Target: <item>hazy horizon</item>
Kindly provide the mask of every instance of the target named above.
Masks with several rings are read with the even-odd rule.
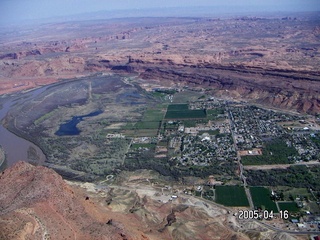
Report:
[[[138,16],[151,16],[158,11],[165,15],[166,10],[170,16],[174,16],[175,13],[180,16],[184,13],[177,11],[180,9],[188,9],[191,11],[185,11],[185,15],[189,14],[194,15],[191,10],[196,7],[203,7],[208,8],[206,14],[218,15],[222,13],[236,13],[255,12],[259,13],[266,12],[297,12],[320,11],[320,5],[318,0],[271,0],[267,1],[255,0],[239,0],[235,1],[231,0],[196,0],[178,0],[174,1],[164,0],[157,2],[145,0],[136,1],[124,0],[112,0],[108,1],[94,0],[57,0],[53,1],[43,0],[2,0],[0,3],[0,24],[6,24],[43,19],[66,17],[82,14],[92,13],[104,11],[117,11],[117,17],[126,17],[127,10],[132,10]]]

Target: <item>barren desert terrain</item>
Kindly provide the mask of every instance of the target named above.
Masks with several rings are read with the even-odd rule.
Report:
[[[319,23],[316,15],[297,14],[283,17],[244,17],[224,19],[216,18],[140,18],[45,24],[35,27],[25,28],[17,33],[5,28],[1,29],[0,47],[1,93],[8,93],[27,89],[65,79],[100,72],[123,72],[138,73],[141,78],[162,81],[167,80],[184,85],[197,88],[204,88],[217,94],[283,108],[314,114],[319,112]]]

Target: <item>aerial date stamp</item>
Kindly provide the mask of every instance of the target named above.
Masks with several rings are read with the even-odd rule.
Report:
[[[244,220],[249,219],[266,220],[270,219],[269,220],[274,218],[274,213],[273,211],[263,210],[239,210],[237,214],[238,219]],[[282,210],[280,211],[279,212],[279,218],[281,219],[285,219],[285,220],[289,218],[289,212],[286,210]]]

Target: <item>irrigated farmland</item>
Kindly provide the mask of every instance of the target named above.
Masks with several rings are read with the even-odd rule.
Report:
[[[216,186],[216,202],[227,206],[249,206],[248,200],[245,193],[244,188],[239,186]]]

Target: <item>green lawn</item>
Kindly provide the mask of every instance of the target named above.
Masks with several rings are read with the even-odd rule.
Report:
[[[287,210],[292,213],[298,212],[299,210],[298,206],[297,206],[296,202],[278,202],[278,203],[280,210]]]
[[[256,207],[257,207],[268,210],[269,211],[274,211],[276,214],[278,211],[277,207],[275,203],[270,199],[271,194],[270,190],[264,187],[250,187],[250,191],[255,208]]]
[[[239,186],[216,186],[216,202],[223,205],[228,206],[249,206],[249,203],[247,198],[245,192],[244,188]]]

